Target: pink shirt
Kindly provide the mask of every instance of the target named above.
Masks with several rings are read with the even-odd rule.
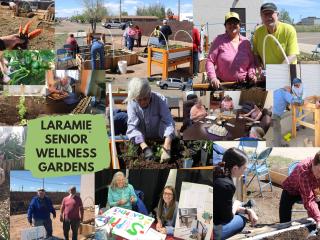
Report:
[[[84,211],[82,201],[80,197],[76,195],[72,198],[69,196],[65,197],[62,202],[62,207],[63,211],[62,213],[65,219],[72,220],[80,220],[80,212],[82,213],[82,217]]]
[[[234,108],[234,105],[232,99],[231,101],[227,101],[223,100],[221,103],[221,108],[226,110],[230,110]]]
[[[248,39],[240,35],[240,42],[238,48],[239,49],[235,49],[231,42],[231,40],[227,33],[220,35],[218,35],[211,45],[208,57],[206,63],[206,69],[209,79],[217,78],[223,82],[231,82],[244,81],[248,75],[251,79],[255,74],[254,57],[251,51],[251,47],[250,43]]]

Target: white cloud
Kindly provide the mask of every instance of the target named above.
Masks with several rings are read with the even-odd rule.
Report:
[[[125,0],[123,3],[124,8],[126,5],[140,5],[144,3],[138,0]]]
[[[181,4],[180,9],[181,12],[190,12],[188,13],[193,12],[193,8],[192,4]]]
[[[291,1],[285,0],[279,0],[275,1],[272,1],[277,5],[281,5],[295,7],[306,8],[310,7],[314,7],[318,5],[317,1],[313,0],[289,0]],[[262,2],[270,2],[269,0],[265,0]]]
[[[56,9],[56,13],[57,17],[62,17],[75,15],[76,13],[80,13],[79,14],[83,12],[84,8],[70,8],[68,9]]]

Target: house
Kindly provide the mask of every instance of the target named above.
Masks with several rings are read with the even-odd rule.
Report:
[[[310,17],[302,18],[300,22],[296,24],[301,25],[320,25],[320,18],[318,18],[314,16],[315,17]]]

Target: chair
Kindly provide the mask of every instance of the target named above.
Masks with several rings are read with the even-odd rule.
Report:
[[[320,52],[320,44],[317,44],[316,48],[314,48],[316,49],[312,51],[312,58],[315,54],[316,57]]]
[[[223,147],[215,143],[213,143],[213,164],[216,165],[220,162],[222,162],[223,156],[224,152],[225,154],[226,149]]]
[[[247,177],[249,173],[253,173],[253,176],[247,185],[247,187],[249,186],[254,178],[257,177],[258,182],[261,196],[263,196],[262,193],[262,189],[269,184],[272,192],[272,185],[271,178],[269,172],[269,168],[267,162],[267,160],[269,156],[272,151],[272,148],[267,148],[258,155],[254,160],[252,164],[248,164],[248,169],[245,174],[246,178]],[[268,175],[268,183],[264,184],[261,183],[260,178],[260,177]]]
[[[254,159],[257,155],[257,149],[259,141],[257,139],[248,137],[241,137],[240,140],[238,148],[239,149],[245,152],[250,160]]]
[[[73,58],[72,56],[68,56],[66,55],[67,53],[66,49],[57,49],[56,53],[57,55],[57,69],[59,69],[59,63],[65,63],[66,61],[67,65],[67,69],[68,68],[68,64],[71,59],[71,63],[73,64],[72,60]],[[61,57],[58,56],[63,56]]]
[[[190,111],[192,107],[193,107],[196,102],[198,98],[197,95],[193,94],[189,95],[188,94],[187,101],[184,101],[183,106],[183,124],[180,129],[180,132],[182,132],[188,128],[188,127],[192,125],[192,122],[190,118]]]
[[[64,50],[65,48],[67,52],[67,56],[72,56],[74,59],[75,55],[75,50],[73,50],[73,46],[70,44],[64,44],[63,46]]]

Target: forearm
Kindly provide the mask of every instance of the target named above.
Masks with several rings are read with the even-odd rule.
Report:
[[[170,136],[168,137],[166,137],[164,143],[164,145],[163,145],[166,150],[170,150],[171,148],[171,146],[172,140]]]
[[[289,64],[297,60],[297,59],[296,55],[289,55],[291,56],[287,56],[287,58],[289,62]],[[283,64],[287,64],[286,58],[283,62]]]

